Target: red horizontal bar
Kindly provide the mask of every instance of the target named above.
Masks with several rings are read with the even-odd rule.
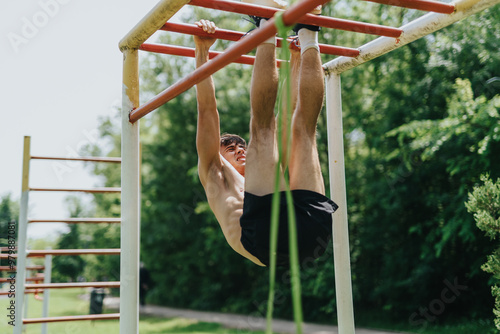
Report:
[[[398,38],[403,33],[401,29],[373,24],[359,22],[323,16],[314,15],[310,14],[306,14],[305,17],[294,22],[306,23],[306,24],[342,30],[382,36]],[[204,0],[191,0],[190,5],[220,10],[242,14],[251,15],[262,17],[271,18],[277,12],[282,10],[269,7],[264,7],[256,5],[228,0],[212,0],[208,1]],[[308,13],[311,11],[307,11],[304,13]]]
[[[90,287],[101,288],[105,287],[110,288],[120,288],[120,282],[76,282],[74,283],[59,283],[37,284],[25,284],[25,289],[52,289],[75,288],[88,288]]]
[[[165,54],[180,56],[191,57],[195,57],[195,49],[193,48],[176,46],[172,45],[148,44],[146,43],[141,45],[140,50]],[[243,55],[232,62],[237,63],[243,64],[254,65],[255,57],[251,56]],[[221,54],[223,52],[211,51],[209,53],[209,58],[212,59]],[[282,60],[279,60],[277,62],[281,64]]]
[[[30,257],[42,257],[48,255],[53,255],[57,256],[62,255],[87,255],[91,254],[98,255],[120,255],[120,249],[59,249],[57,250],[29,250],[27,256]]]
[[[0,266],[0,271],[15,271],[15,268],[16,267],[12,268],[9,266]]]
[[[276,34],[276,28],[274,24],[274,18],[271,18],[268,23],[262,29],[257,29],[255,33],[249,35],[244,39],[228,48],[224,53],[199,67],[189,75],[168,88],[152,99],[145,104],[129,113],[129,120],[133,123],[165,103],[187,90],[241,56],[247,53],[272,36]],[[289,26],[301,18],[307,13],[313,10],[316,6],[324,4],[328,0],[309,0],[299,2],[283,13],[282,19],[284,24]]]
[[[246,34],[239,32],[223,29],[217,27],[215,33],[207,33],[202,29],[195,25],[188,24],[176,23],[167,22],[160,30],[179,33],[194,35],[204,37],[209,37],[226,40],[233,41],[238,41]]]
[[[30,219],[29,218],[28,223],[119,223],[121,222],[121,218],[67,218],[65,219]]]
[[[46,268],[43,266],[30,266],[25,268],[27,269],[25,270],[43,270]],[[13,267],[15,268],[11,268],[10,266],[0,266],[0,271],[15,271],[16,266]]]
[[[383,4],[420,10],[424,11],[428,11],[440,13],[445,14],[452,14],[455,10],[455,5],[450,4],[441,2],[425,0],[364,0],[367,1]]]
[[[45,279],[42,277],[29,277],[25,279],[28,282],[32,281],[31,282],[43,281]],[[11,281],[7,278],[0,278],[0,283],[4,283],[9,282]]]
[[[120,255],[120,249],[59,249],[57,250],[27,250],[27,257],[43,257],[47,255],[52,255],[56,256],[61,255],[86,255],[90,254],[99,255]],[[3,259],[11,257],[17,258],[17,254],[12,255],[4,254],[0,254],[0,259]]]
[[[117,193],[121,192],[121,188],[105,187],[104,188],[82,189],[73,189],[51,188],[31,188],[28,190],[33,191],[38,191],[57,192],[77,192],[98,193]]]
[[[32,282],[43,281],[44,279],[44,277],[27,277],[26,280],[26,282]]]
[[[38,294],[42,294],[43,292],[43,290],[25,290],[25,292],[23,293],[27,294],[34,293]],[[5,291],[0,291],[0,296],[4,295],[8,295],[12,293],[13,292]]]
[[[104,255],[120,255],[120,249],[61,249],[57,250],[27,250],[27,257],[43,257],[49,255],[59,256],[60,255]],[[17,254],[12,255],[4,254],[0,254],[0,259],[4,259],[9,257],[17,258]]]
[[[117,157],[71,157],[73,158],[65,157],[55,157],[35,156],[31,156],[31,159],[46,160],[60,160],[75,161],[79,161],[100,162],[121,163],[121,158]]]
[[[39,318],[23,319],[23,324],[49,323],[56,322],[82,321],[83,320],[115,320],[120,319],[120,313],[111,313],[109,314],[100,314],[90,315],[72,316],[50,317]]]
[[[7,278],[0,278],[0,283],[12,282],[10,281],[13,281]]]
[[[175,23],[171,23],[167,22],[160,30],[206,37],[212,37],[214,38],[232,41],[239,41],[245,34],[241,32],[232,31],[218,28],[213,34],[209,34],[202,29],[194,25]],[[359,56],[359,50],[351,48],[341,47],[324,44],[319,44],[320,52],[324,54],[343,56],[354,57]],[[281,47],[282,38],[277,38],[277,46]],[[292,39],[287,39],[287,42],[292,42]]]
[[[17,258],[17,254],[10,255],[6,254],[0,254],[0,259],[16,258]]]

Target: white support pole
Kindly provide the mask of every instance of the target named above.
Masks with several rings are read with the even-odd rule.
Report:
[[[27,296],[25,295],[24,301],[23,314],[23,318],[26,317],[28,317],[29,312],[29,308],[30,300],[29,295]],[[32,271],[26,269],[32,265],[32,259],[26,257],[25,268],[25,280],[32,276]],[[26,331],[24,327],[23,332],[25,332]],[[27,289],[25,288],[24,288],[25,290]]]
[[[121,187],[122,191],[121,212],[122,223],[121,228],[121,268],[120,279],[121,283],[120,290],[120,334],[137,334],[139,320],[139,257],[140,235],[140,198],[139,177],[140,173],[139,166],[139,132],[140,120],[133,124],[129,122],[129,114],[139,103],[138,51],[134,49],[123,50],[124,61],[123,72],[122,128],[122,154]]]
[[[52,258],[52,255],[46,255],[45,258],[44,282],[44,284],[48,284],[51,283]],[[46,318],[49,317],[49,299],[50,289],[44,289],[43,298],[43,302],[42,317]],[[41,333],[43,334],[47,334],[48,332],[48,328],[47,330],[48,325],[47,323],[43,323],[42,325],[42,329]],[[48,247],[47,249],[48,251],[52,248]]]
[[[23,162],[22,181],[22,188],[19,219],[17,232],[18,236],[17,250],[16,273],[15,312],[15,325],[13,331],[14,334],[22,334],[23,319],[24,315],[25,287],[24,287],[26,275],[26,261],[27,239],[27,228],[28,220],[27,216],[28,212],[29,194],[29,177],[30,155],[30,137],[25,135],[24,140]]]
[[[330,181],[331,196],[333,201],[339,205],[339,209],[333,214],[333,242],[337,311],[339,334],[351,334],[355,333],[352,293],[351,278],[349,237],[348,224],[344,156],[341,95],[340,75],[335,74],[327,77],[326,90],[327,126],[328,138]]]

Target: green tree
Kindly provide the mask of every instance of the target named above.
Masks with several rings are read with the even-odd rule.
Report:
[[[55,282],[60,282],[77,281],[78,277],[82,274],[85,267],[85,261],[79,254],[74,256],[57,256],[53,258],[53,272],[52,280]],[[77,249],[82,248],[82,236],[80,232],[80,226],[77,224],[70,224],[68,232],[61,235],[57,243],[56,249]],[[70,217],[81,217],[85,210],[80,199],[75,196],[68,196],[65,200],[68,206],[70,213]]]
[[[98,129],[100,139],[97,143],[93,143],[83,147],[80,153],[83,155],[119,157],[121,138],[119,113],[114,117],[101,120],[101,123]],[[82,225],[81,230],[85,237],[84,248],[120,248],[120,224],[113,224],[104,223],[100,224]],[[97,256],[87,256],[84,276],[89,280],[120,280],[120,256],[99,255]],[[93,197],[94,208],[90,216],[109,218],[119,218],[121,213],[121,203],[120,194],[94,194]],[[100,176],[100,186],[109,187],[120,187],[121,171],[120,164],[112,163],[89,163],[86,167],[94,174]]]
[[[1,197],[0,206],[0,247],[4,247],[13,246],[11,242],[9,245],[9,237],[12,238],[13,236],[17,246],[17,233],[12,235],[9,231],[17,232],[15,229],[9,229],[9,225],[13,223],[15,224],[10,226],[16,226],[17,228],[17,223],[19,215],[19,208],[18,203],[13,201],[11,198],[11,194],[6,194]],[[0,263],[3,265],[7,265],[7,261],[1,260]],[[4,273],[0,273],[0,277],[2,277]]]
[[[498,11],[493,8],[384,56],[348,72],[343,75],[347,154],[348,197],[353,253],[354,290],[359,310],[376,308],[404,321],[419,307],[427,307],[445,287],[444,281],[456,278],[470,288],[438,318],[442,320],[448,315],[479,316],[489,300],[485,290],[486,276],[478,270],[480,258],[492,248],[491,244],[478,242],[480,238],[467,217],[463,204],[469,187],[477,181],[481,173],[498,171],[499,141],[493,138],[498,121],[498,102],[486,79],[495,77],[495,70],[500,64],[497,54],[499,30],[496,22],[500,22]],[[484,32],[484,25],[496,27]],[[484,36],[484,40],[478,41],[477,36]]]
[[[481,180],[482,184],[475,187],[472,193],[469,193],[469,198],[466,204],[467,210],[472,213],[476,222],[478,228],[486,233],[486,235],[492,239],[497,239],[500,234],[500,177],[495,183],[490,179],[488,175],[482,175]],[[496,327],[500,330],[500,288],[498,284],[500,280],[500,247],[497,246],[493,254],[488,256],[488,261],[482,267],[483,270],[493,275],[495,283],[492,288],[492,293],[495,298],[495,306],[494,313],[496,317],[495,322]]]
[[[13,221],[16,222],[18,221],[19,212],[19,208],[18,203],[11,199],[11,194],[7,194],[1,197],[0,206],[0,246],[4,247],[7,246],[7,238],[8,224]]]

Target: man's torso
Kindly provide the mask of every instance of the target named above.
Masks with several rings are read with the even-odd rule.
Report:
[[[217,219],[228,243],[236,252],[262,266],[262,263],[245,249],[241,243],[241,233],[240,218],[243,212],[244,192],[245,179],[234,167],[221,156],[222,168],[220,169],[213,164],[207,174],[207,177],[203,185],[205,190],[209,205]]]

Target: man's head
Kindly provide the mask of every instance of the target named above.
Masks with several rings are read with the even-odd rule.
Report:
[[[247,149],[246,141],[238,135],[230,134],[224,133],[226,134],[221,135],[220,148],[220,153],[240,174],[244,176],[245,167],[246,159],[246,147]]]

